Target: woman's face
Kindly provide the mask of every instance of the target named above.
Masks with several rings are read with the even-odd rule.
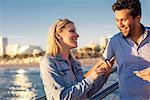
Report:
[[[74,25],[75,24],[70,23],[64,26],[66,27],[64,28],[63,29],[60,33],[58,33],[61,38],[60,42],[63,48],[64,47],[66,50],[67,48],[70,49],[77,47],[77,39],[79,36],[77,32],[76,33],[76,29]]]

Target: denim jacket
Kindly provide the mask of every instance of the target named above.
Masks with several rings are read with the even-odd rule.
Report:
[[[105,76],[100,76],[95,82],[90,76],[86,78],[84,78],[84,77],[82,69],[80,63],[71,57],[72,70],[74,74],[75,78],[74,80],[71,76],[71,71],[69,68],[69,66],[66,60],[62,59],[60,55],[58,55],[54,57],[49,56],[45,56],[41,59],[40,66],[40,72],[42,80],[44,86],[44,90],[46,95],[46,98],[49,100],[84,100],[88,98],[98,91],[103,85],[104,84],[106,80],[104,77]]]

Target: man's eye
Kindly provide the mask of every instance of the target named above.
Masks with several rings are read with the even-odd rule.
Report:
[[[116,19],[116,22],[118,22],[120,21]]]
[[[127,21],[127,19],[123,19],[123,21]]]

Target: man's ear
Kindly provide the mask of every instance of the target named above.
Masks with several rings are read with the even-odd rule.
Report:
[[[136,18],[136,21],[140,23],[141,17],[139,14]]]

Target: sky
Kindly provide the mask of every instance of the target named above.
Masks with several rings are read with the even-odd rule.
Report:
[[[7,37],[8,39],[8,44],[32,45],[36,45],[41,46],[44,50],[46,47],[47,39],[47,35],[49,28],[52,23],[58,19],[66,18],[74,22],[77,29],[77,31],[80,36],[78,40],[78,46],[81,47],[87,46],[90,42],[94,42],[99,43],[101,38],[114,35],[115,34],[119,31],[115,24],[114,13],[111,8],[113,4],[116,0],[0,0],[0,36]],[[139,0],[141,1],[142,9],[142,18],[141,23],[142,23],[146,26],[150,26],[150,0]]]

